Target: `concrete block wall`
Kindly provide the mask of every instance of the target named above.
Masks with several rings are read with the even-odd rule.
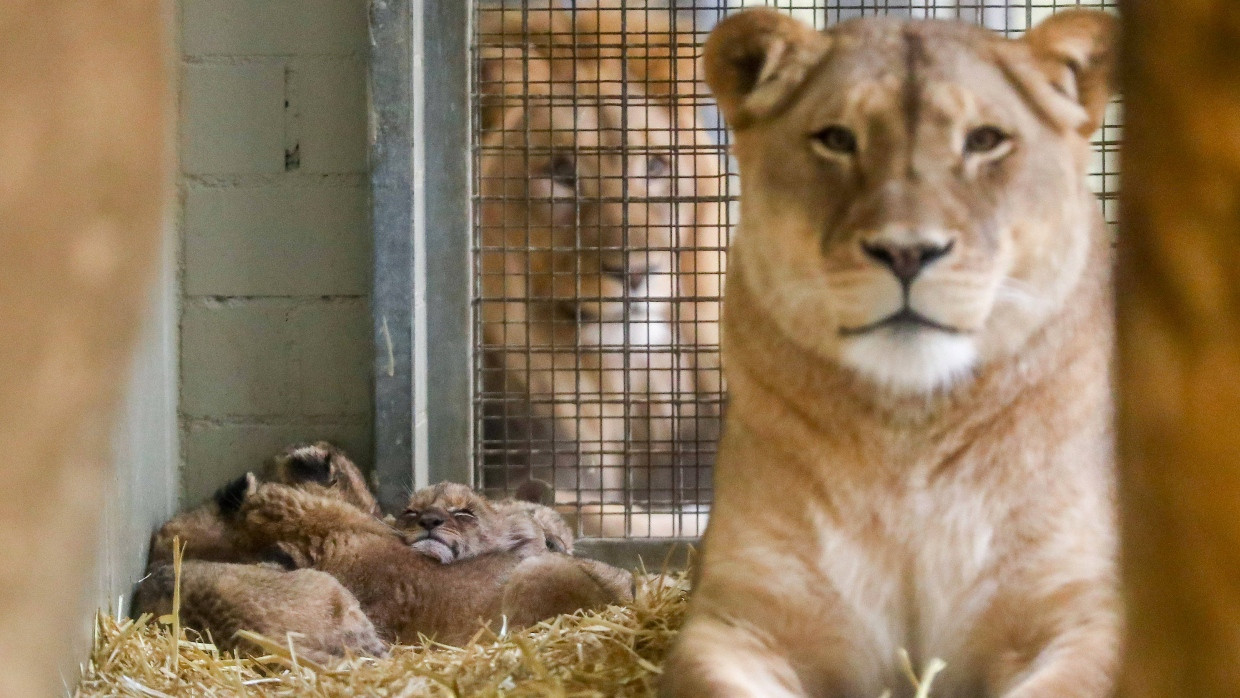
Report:
[[[369,308],[371,237],[368,217],[366,68],[367,42],[367,0],[179,0],[180,100],[179,418],[181,503],[194,504],[230,477],[256,467],[264,457],[292,441],[325,438],[338,442],[367,467],[371,458],[371,338]]]

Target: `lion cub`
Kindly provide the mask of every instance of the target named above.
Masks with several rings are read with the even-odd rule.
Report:
[[[512,552],[523,558],[547,552],[571,553],[573,537],[570,529],[558,513],[536,501],[542,494],[536,481],[530,481],[519,490],[517,499],[490,501],[466,485],[444,482],[415,492],[404,511],[396,520],[396,525],[412,539],[411,547],[445,564],[463,560],[494,552]]]
[[[344,501],[276,483],[260,483],[251,476],[237,520],[237,539],[246,552],[276,549],[298,568],[309,567],[329,573],[354,595],[382,638],[402,644],[416,643],[422,635],[450,644],[465,642],[477,632],[481,623],[497,627],[506,617],[513,626],[527,625],[552,615],[632,600],[633,580],[631,573],[594,561],[546,551],[534,555],[528,547],[481,554],[442,565],[441,548],[452,553],[452,542],[441,540],[417,550],[409,545],[406,535]]]
[[[290,569],[296,563],[278,548],[248,549],[236,526],[240,508],[252,484],[248,476],[224,484],[205,504],[171,518],[152,537],[147,577],[139,583],[134,600],[135,610],[160,616],[171,612],[174,589],[172,541],[178,538],[185,548],[181,574],[181,617],[184,625],[209,635],[222,650],[253,649],[235,633],[243,628],[286,643],[291,637],[299,654],[322,664],[349,651],[381,656],[387,649],[353,595],[331,575],[311,569]],[[321,442],[290,446],[268,461],[262,479],[291,486],[315,495],[338,500],[358,510],[377,513],[378,506],[357,466],[339,448]]]
[[[331,575],[312,569],[287,570],[270,564],[242,564],[185,559],[181,566],[180,623],[210,637],[221,650],[262,651],[236,634],[241,630],[252,631],[281,643],[293,642],[299,655],[322,665],[349,652],[385,656],[387,648],[354,596]],[[157,565],[138,587],[134,606],[140,611],[161,616],[172,612],[176,579],[173,565]]]
[[[172,519],[154,535],[149,576],[138,589],[137,610],[166,613],[172,599],[171,540],[178,535],[187,545],[181,583],[186,624],[211,634],[223,647],[236,646],[235,631],[244,627],[280,639],[293,631],[298,649],[320,660],[350,650],[377,654],[387,642],[414,643],[422,634],[447,642],[465,642],[484,624],[521,627],[555,615],[632,599],[633,575],[599,562],[572,558],[572,533],[556,512],[535,502],[518,500],[488,501],[462,485],[444,484],[416,493],[410,502],[419,517],[406,516],[404,531],[377,518],[374,500],[357,468],[339,450],[323,442],[289,448],[271,460],[261,480],[250,473],[222,487],[207,504]],[[517,494],[534,500],[547,493],[536,483],[527,483]],[[443,523],[432,524],[428,512],[443,512]]]
[[[160,527],[151,538],[148,568],[172,562],[172,541],[177,538],[186,545],[185,558],[190,559],[235,562],[253,562],[258,560],[246,558],[239,549],[234,530],[227,519],[235,514],[245,494],[245,479],[241,478],[224,485],[204,504],[175,516]],[[265,465],[260,479],[294,486],[307,491],[339,499],[361,510],[377,516],[379,507],[360,470],[344,452],[327,442],[291,445],[274,456]]]

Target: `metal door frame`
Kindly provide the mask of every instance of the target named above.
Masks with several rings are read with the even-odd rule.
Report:
[[[471,0],[371,0],[369,21],[371,42],[369,83],[371,136],[372,222],[374,243],[372,309],[374,324],[374,465],[379,501],[389,511],[403,508],[411,489],[442,480],[472,483],[472,352],[470,282],[472,276],[469,137],[470,35]]]

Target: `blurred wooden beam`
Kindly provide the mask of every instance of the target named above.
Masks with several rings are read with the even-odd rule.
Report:
[[[97,532],[110,456],[111,414],[124,385],[131,347],[147,297],[165,208],[170,160],[167,153],[169,101],[164,8],[162,0],[5,0],[0,3],[0,452],[3,456],[0,496],[0,696],[60,696],[77,679],[71,670],[86,658],[70,654],[88,635],[88,581],[94,573]]]
[[[1232,0],[1132,0],[1126,4],[1125,132],[1119,286],[1119,414],[1125,568],[1130,622],[1123,697],[1240,696],[1240,5]]]

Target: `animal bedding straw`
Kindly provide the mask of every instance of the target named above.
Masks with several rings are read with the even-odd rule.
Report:
[[[268,652],[265,656],[246,658],[220,652],[209,640],[182,629],[175,637],[172,623],[148,618],[119,619],[100,612],[96,620],[93,650],[75,697],[121,696],[146,698],[216,696],[262,698],[292,696],[369,696],[394,697],[431,696],[651,696],[662,661],[682,620],[686,602],[686,581],[682,574],[643,577],[633,604],[554,618],[526,630],[496,634],[483,631],[466,647],[395,647],[387,658],[349,657],[328,668],[299,659],[286,643],[274,638],[250,638]]]
[[[633,604],[554,618],[529,629],[495,635],[481,630],[474,641],[461,648],[442,646],[398,646],[386,658],[349,657],[327,668],[299,658],[280,640],[249,635],[251,642],[268,650],[265,656],[243,658],[220,652],[210,641],[180,629],[180,638],[172,634],[173,625],[145,617],[133,620],[100,613],[96,620],[93,650],[74,698],[131,697],[135,698],[242,697],[246,698],[365,696],[386,698],[441,697],[618,697],[653,695],[663,659],[684,618],[688,582],[684,574],[642,575]],[[946,665],[933,658],[918,677],[906,654],[900,661],[917,698],[928,698],[933,679]]]

